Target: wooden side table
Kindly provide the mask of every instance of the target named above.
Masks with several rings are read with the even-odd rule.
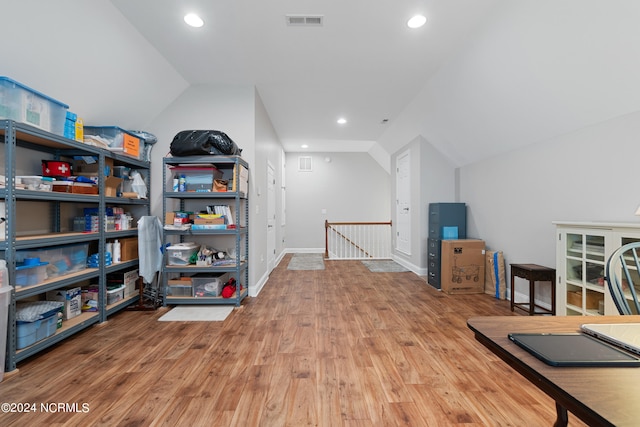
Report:
[[[511,281],[510,288],[511,292],[510,301],[510,306],[512,313],[516,307],[525,311],[530,315],[543,314],[548,314],[555,315],[556,311],[556,291],[555,280],[556,276],[555,269],[534,264],[510,264],[511,268]],[[540,306],[535,303],[535,282],[551,282],[551,308],[550,310]],[[529,281],[529,301],[515,303],[515,277],[523,278]]]

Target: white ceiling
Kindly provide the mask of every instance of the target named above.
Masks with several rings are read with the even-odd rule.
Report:
[[[195,0],[187,1],[165,0],[111,0],[111,2],[142,35],[175,69],[190,84],[255,85],[286,151],[299,151],[302,144],[309,144],[309,151],[368,151],[447,59],[464,44],[495,5],[497,0],[303,0]],[[286,25],[286,14],[324,16],[324,25],[320,27],[295,27]],[[201,29],[188,28],[181,19],[188,12],[197,12],[206,22]],[[426,26],[416,30],[409,29],[405,22],[417,12],[427,16]],[[348,119],[347,125],[338,125],[336,121],[341,115]]]
[[[5,41],[0,59],[0,72],[65,103],[92,125],[116,125],[128,129],[146,129],[190,87],[196,91],[199,84],[241,89],[256,87],[285,150],[301,151],[300,144],[309,144],[309,151],[366,151],[388,169],[389,157],[418,137],[434,146],[455,165],[463,166],[534,144],[549,143],[557,137],[640,110],[640,24],[640,0],[180,0],[23,0],[3,3],[0,39]],[[285,14],[323,14],[325,26],[312,28],[287,27]],[[187,11],[198,11],[207,23],[199,30],[186,27],[181,20]],[[412,31],[405,26],[408,17],[421,12],[429,19],[424,27]],[[335,120],[343,114],[350,122],[340,127]]]

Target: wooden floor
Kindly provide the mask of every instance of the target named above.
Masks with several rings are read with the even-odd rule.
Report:
[[[35,403],[37,413],[0,413],[0,426],[74,425],[137,426],[397,426],[551,426],[555,418],[555,403],[474,340],[465,320],[476,315],[512,315],[506,302],[484,295],[452,296],[439,292],[413,273],[372,273],[357,261],[328,261],[324,271],[287,271],[288,255],[274,271],[258,297],[247,299],[241,308],[234,310],[225,322],[157,322],[166,309],[153,312],[123,312],[45,352],[18,365],[18,373],[7,375],[0,385],[0,402]],[[570,414],[570,426],[583,426]],[[55,413],[42,413],[44,402]],[[68,404],[59,408],[49,404]]]

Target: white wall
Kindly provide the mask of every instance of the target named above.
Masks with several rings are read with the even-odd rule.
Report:
[[[390,213],[390,178],[386,171],[367,153],[286,153],[286,227],[287,233],[285,243],[287,250],[296,251],[315,250],[324,252],[324,221],[388,221]],[[298,172],[298,156],[312,156],[313,172]],[[321,213],[324,208],[327,214]],[[329,157],[330,162],[325,161]]]
[[[640,57],[637,46],[640,39],[640,2],[633,0],[506,0],[499,4],[459,51],[451,53],[451,57],[429,81],[378,141],[392,153],[421,134],[459,166],[465,165],[515,149],[542,142],[594,124],[640,110],[640,91],[634,90],[640,70]]]
[[[393,226],[394,246],[393,251],[394,259],[418,274],[427,275],[428,257],[427,249],[428,239],[428,203],[445,202],[456,202],[456,167],[428,141],[422,137],[417,137],[391,157],[392,174],[391,189],[391,214],[393,223],[397,225],[397,218],[395,209],[396,193],[396,177],[395,170],[397,157],[409,150],[411,158],[411,203],[410,207],[411,217],[411,254],[407,255],[395,250],[395,235],[396,225]]]
[[[640,111],[578,130],[572,133],[463,167],[460,171],[460,184],[461,200],[468,204],[468,228],[471,234],[485,240],[489,249],[504,251],[505,263],[535,263],[555,268],[556,234],[552,221],[605,221],[640,222],[634,213],[640,202],[640,193],[637,189],[640,127]]]
[[[189,85],[108,0],[62,0],[53,2],[38,0],[3,1],[1,12],[0,39],[4,41],[0,58],[0,75],[7,76],[66,104],[89,125],[114,125],[127,129],[143,129]]]
[[[256,294],[268,277],[269,272],[268,260],[267,229],[267,190],[268,164],[273,167],[275,174],[275,201],[276,227],[276,262],[282,255],[284,251],[284,242],[285,228],[282,224],[282,195],[280,190],[282,186],[283,154],[282,146],[260,97],[256,91],[255,96],[255,143],[256,153],[251,172],[255,188],[253,192],[255,196],[254,210],[258,210],[255,216],[255,222],[250,225],[250,232],[252,239],[251,257],[252,261],[251,266],[254,271]]]

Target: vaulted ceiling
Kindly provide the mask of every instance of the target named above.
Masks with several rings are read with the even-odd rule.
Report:
[[[190,85],[252,85],[257,89],[281,142],[287,151],[300,151],[303,143],[312,151],[370,150],[374,146],[392,154],[419,135],[460,166],[551,138],[640,109],[640,25],[640,2],[633,0],[334,0],[125,0],[65,1],[23,0],[4,4],[0,36],[5,42],[0,60],[4,73],[64,101],[88,117],[130,128],[149,123]],[[286,15],[322,16],[321,26],[287,26]],[[188,28],[181,19],[186,12],[198,12],[206,23],[201,29]],[[409,29],[405,22],[417,12],[426,16],[428,22],[419,29]],[[349,120],[342,126],[335,122],[340,116]]]
[[[398,1],[254,0],[215,1],[205,0],[178,1],[171,0],[112,0],[113,4],[190,84],[255,84],[285,149],[298,151],[303,143],[309,145],[309,149],[342,148],[367,149],[379,137],[445,61],[467,41],[495,4],[495,0]],[[288,26],[286,15],[322,17],[322,25]],[[196,29],[186,26],[181,18],[188,12],[197,12],[205,22],[204,26]],[[427,24],[419,29],[408,29],[407,22],[415,13],[427,16]],[[349,121],[342,125],[335,123],[340,116]]]

